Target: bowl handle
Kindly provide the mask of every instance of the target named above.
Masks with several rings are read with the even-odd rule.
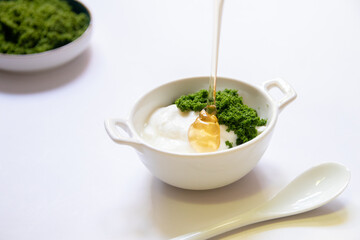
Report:
[[[287,82],[280,78],[276,78],[264,82],[262,85],[266,93],[276,102],[278,106],[279,111],[282,111],[284,108],[286,106],[291,102],[297,97],[297,95],[294,89]],[[269,94],[270,90],[275,87],[278,88],[284,95],[283,97],[277,100],[274,100],[274,98]]]
[[[131,129],[127,120],[121,119],[109,119],[105,121],[105,128],[108,134],[113,141],[117,143],[122,144],[128,145],[135,148],[139,150],[142,145],[142,144],[133,137],[133,134]],[[128,134],[128,136],[124,136],[124,134],[120,132],[119,133],[118,127]]]

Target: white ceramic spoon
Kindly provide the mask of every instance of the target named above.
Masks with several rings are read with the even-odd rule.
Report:
[[[235,229],[258,222],[289,216],[309,211],[319,207],[327,203],[342,193],[348,184],[350,177],[350,171],[342,165],[335,163],[325,163],[308,170],[296,178],[273,198],[257,208],[252,209],[240,215],[197,232],[191,233],[174,238],[173,240],[204,240]]]

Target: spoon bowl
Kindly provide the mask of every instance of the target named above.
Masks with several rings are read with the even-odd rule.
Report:
[[[308,170],[297,177],[273,198],[262,205],[246,212],[240,215],[215,225],[211,226],[204,230],[184,235],[173,239],[174,240],[194,240],[207,239],[240,227],[272,219],[295,215],[309,211],[324,205],[334,199],[345,190],[350,180],[350,171],[342,165],[337,163],[324,163]]]
[[[271,207],[273,212],[277,212],[279,215],[288,213],[295,214],[301,213],[315,209],[327,203],[342,193],[348,184],[350,177],[350,171],[344,166],[337,163],[326,163],[314,167],[303,173],[296,178],[271,200]]]

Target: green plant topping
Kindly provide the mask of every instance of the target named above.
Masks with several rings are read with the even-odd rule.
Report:
[[[226,90],[216,92],[216,105],[217,111],[216,115],[219,123],[227,126],[227,131],[233,131],[237,135],[236,144],[237,146],[252,139],[258,135],[257,127],[266,125],[267,121],[266,119],[261,119],[257,114],[256,110],[253,109],[244,104],[241,96],[239,96],[237,90],[233,89],[224,89]],[[203,89],[195,93],[182,96],[175,101],[176,106],[183,112],[190,111],[199,111],[207,106],[207,101],[208,91]],[[233,143],[227,141],[226,144],[229,148],[233,147]]]

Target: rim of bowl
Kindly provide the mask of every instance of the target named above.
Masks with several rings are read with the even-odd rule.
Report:
[[[153,146],[142,139],[142,138],[134,128],[133,121],[129,121],[129,126],[136,139],[140,142],[139,143],[157,152],[163,153],[175,156],[190,157],[199,157],[216,155],[227,154],[236,151],[238,151],[242,149],[255,144],[271,132],[275,125],[277,121],[279,110],[276,106],[274,101],[263,89],[258,86],[247,83],[243,81],[232,78],[218,76],[218,77],[227,81],[239,82],[249,87],[254,88],[262,94],[268,101],[271,105],[271,110],[270,110],[273,114],[272,118],[270,122],[266,127],[264,131],[249,141],[231,148],[223,150],[211,152],[197,153],[182,153],[169,151],[158,148]],[[137,100],[130,114],[131,119],[132,119],[139,103],[142,99],[150,94],[154,91],[158,89],[178,82],[185,81],[191,79],[198,80],[210,77],[208,76],[199,76],[193,77],[185,78],[174,80],[158,86],[151,90],[147,92],[141,97]]]
[[[41,57],[46,55],[53,54],[53,53],[61,50],[62,49],[70,47],[74,45],[86,36],[90,34],[92,29],[93,24],[92,15],[89,9],[85,4],[80,1],[76,0],[64,0],[67,2],[76,2],[82,6],[85,10],[85,12],[89,17],[89,23],[86,29],[79,37],[72,41],[62,46],[52,49],[43,52],[27,54],[12,54],[0,53],[0,58],[14,58],[12,59],[20,58],[24,58],[22,59],[29,58],[27,59]]]

